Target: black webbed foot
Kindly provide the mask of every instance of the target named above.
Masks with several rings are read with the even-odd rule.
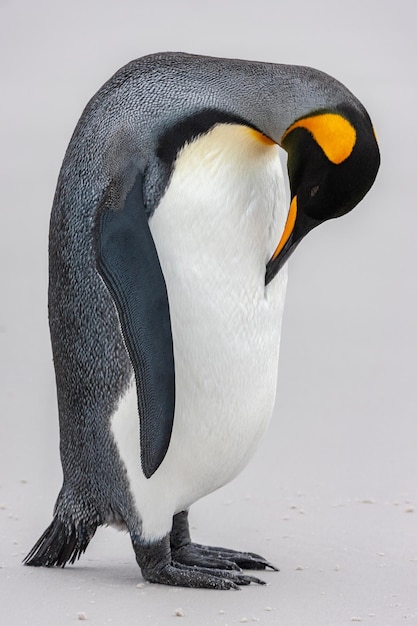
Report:
[[[224,568],[226,563],[231,563],[232,567],[229,569],[238,569],[261,570],[269,568],[275,571],[280,571],[275,566],[261,556],[257,554],[249,552],[243,552],[217,547],[207,546],[191,543],[190,546],[194,554],[199,554],[203,558],[218,560],[219,563],[223,563]]]
[[[187,587],[221,589],[239,589],[240,586],[252,583],[265,584],[261,579],[242,573],[242,569],[264,569],[269,568],[278,571],[273,565],[257,554],[230,550],[217,547],[205,546],[191,542],[188,521],[188,512],[184,511],[174,516],[171,533],[158,542],[144,543],[137,535],[132,535],[132,541],[138,563],[145,579],[150,582]]]
[[[188,565],[172,560],[169,538],[169,535],[160,541],[146,545],[132,535],[132,541],[136,554],[136,558],[145,579],[150,582],[178,586],[200,588],[209,588],[222,590],[237,589],[242,585],[247,585],[251,583],[266,584],[258,578],[243,574],[238,571],[205,567],[197,565]]]
[[[243,552],[217,547],[205,546],[200,544],[192,543],[189,531],[188,520],[188,512],[184,511],[174,516],[173,521],[173,525],[170,537],[172,559],[185,565],[196,565],[200,567],[219,568],[225,570],[236,570],[247,569],[262,570],[268,568],[278,571],[276,567],[269,562],[260,555],[248,552]]]

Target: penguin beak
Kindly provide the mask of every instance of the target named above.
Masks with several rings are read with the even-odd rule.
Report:
[[[302,236],[298,237],[295,236],[295,229],[297,217],[297,196],[295,195],[292,199],[286,223],[280,240],[270,260],[268,261],[266,269],[265,282],[266,285],[272,280],[286,262],[301,240]]]
[[[299,205],[297,194],[292,199],[287,219],[282,236],[274,253],[268,262],[266,267],[265,282],[266,286],[273,279],[287,261],[302,239],[314,228],[324,220],[315,219],[307,215]]]

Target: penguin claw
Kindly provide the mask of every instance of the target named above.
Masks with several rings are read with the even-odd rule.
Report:
[[[224,590],[239,588],[238,583],[226,578],[220,578],[213,573],[209,574],[200,571],[196,568],[183,566],[174,562],[163,567],[164,568],[151,571],[143,572],[144,577],[148,582],[177,586],[197,588],[208,588]]]
[[[221,567],[225,569],[237,569],[241,571],[242,569],[263,570],[269,568],[276,572],[280,570],[260,555],[250,552],[243,552],[217,547],[206,546],[193,543],[186,547],[193,548],[193,554],[197,554],[204,558],[222,563]],[[224,564],[233,564],[235,567],[226,566]]]
[[[225,590],[232,589],[239,591],[240,587],[254,583],[265,586],[266,582],[257,577],[226,570],[214,569],[192,565],[184,565],[174,561],[160,569],[156,568],[143,574],[145,579],[149,582],[175,586]]]
[[[254,583],[263,585],[267,583],[256,577],[251,576],[232,571],[193,566],[186,565],[179,563],[174,562],[166,565],[161,569],[157,569],[147,572],[144,577],[150,582],[178,586],[197,588],[208,588],[222,590],[226,590],[230,589],[239,590],[241,586],[245,586]]]
[[[218,569],[223,571],[228,570],[240,572],[244,569],[263,570],[269,568],[275,571],[280,571],[275,566],[261,556],[251,552],[242,552],[215,546],[208,546],[192,542],[190,536],[188,518],[188,511],[182,511],[174,516],[172,529],[170,535],[170,543],[172,559],[177,562],[189,566],[195,566],[199,568],[209,568]]]
[[[224,553],[212,551],[204,546],[200,546],[196,544],[191,543],[187,545],[177,549],[172,550],[172,556],[175,562],[183,565],[201,568],[227,570],[241,572],[242,568],[233,560],[226,557]]]
[[[200,588],[223,589],[237,589],[241,586],[253,583],[264,585],[264,581],[256,577],[244,574],[240,570],[236,571],[234,563],[229,563],[234,569],[225,569],[224,561],[202,558],[196,560],[195,556],[199,552],[193,550],[194,544],[189,544],[171,552],[168,536],[161,540],[150,544],[144,544],[136,535],[132,535],[132,541],[135,551],[137,561],[142,571],[143,576],[148,582],[177,586]],[[215,562],[220,563],[220,567],[213,567]],[[188,553],[188,559],[183,557]],[[182,557],[177,561],[177,557]],[[184,560],[189,561],[184,564]]]

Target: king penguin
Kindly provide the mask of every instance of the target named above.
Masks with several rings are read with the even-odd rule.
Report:
[[[49,319],[58,398],[63,484],[55,505],[53,521],[24,560],[28,565],[63,566],[81,556],[100,524],[127,529],[143,576],[147,581],[179,586],[228,589],[262,580],[241,570],[275,568],[260,555],[192,543],[189,532],[188,509],[194,502],[232,480],[247,464],[268,424],[275,401],[280,334],[287,278],[286,261],[304,236],[323,221],[346,214],[364,197],[376,178],[380,157],[372,124],[364,107],[346,87],[325,73],[306,67],[207,57],[180,53],[162,53],[139,58],[119,70],[87,104],[69,144],[59,176],[50,223],[49,266]],[[278,145],[286,151],[291,200],[286,202]]]

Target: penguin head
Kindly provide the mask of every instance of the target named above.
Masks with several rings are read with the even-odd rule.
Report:
[[[288,152],[288,170],[291,194],[291,202],[287,220],[281,239],[273,255],[267,265],[266,274],[266,285],[270,282],[287,260],[305,235],[322,222],[348,213],[360,202],[374,182],[380,163],[379,151],[373,127],[366,111],[346,106],[331,110],[319,110],[297,120],[288,127],[282,136],[280,144]]]

